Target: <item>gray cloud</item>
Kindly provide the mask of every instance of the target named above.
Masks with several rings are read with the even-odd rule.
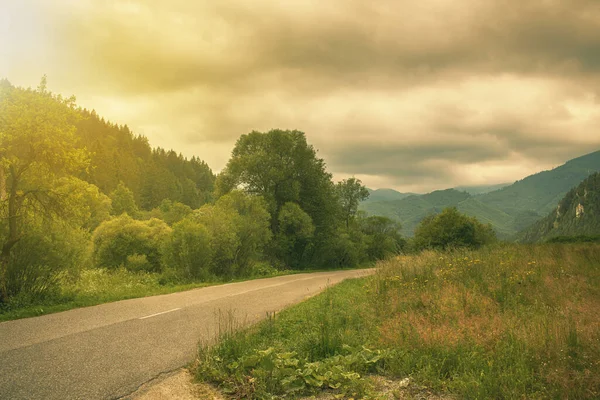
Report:
[[[143,0],[126,2],[89,0],[74,3],[64,0],[51,4],[26,0],[38,18],[44,19],[45,32],[55,32],[39,42],[56,56],[50,61],[45,57],[40,75],[47,71],[51,86],[56,75],[59,89],[74,92],[91,108],[150,137],[152,143],[206,158],[217,171],[225,164],[236,137],[255,129],[285,128],[304,130],[337,176],[360,175],[380,185],[428,189],[491,180],[506,182],[600,147],[599,125],[600,117],[600,6],[597,0],[507,0],[455,2],[436,0],[418,2],[341,0],[332,2],[290,0],[283,3],[268,0],[203,2]],[[16,53],[14,74],[19,75],[19,62],[31,69],[31,60]]]

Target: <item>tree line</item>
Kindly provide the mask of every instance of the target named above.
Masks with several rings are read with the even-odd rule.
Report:
[[[44,297],[59,289],[61,279],[76,279],[83,268],[125,269],[137,272],[162,274],[165,282],[239,277],[281,269],[302,269],[351,267],[399,253],[407,243],[398,233],[399,225],[387,218],[358,214],[358,203],[369,195],[359,179],[352,178],[335,183],[322,160],[300,131],[272,130],[268,132],[251,132],[240,137],[224,170],[217,177],[204,162],[195,157],[188,159],[173,151],[151,148],[146,137],[134,135],[127,126],[119,126],[106,121],[94,112],[77,107],[74,98],[65,98],[48,91],[45,77],[36,89],[15,87],[5,80],[0,81],[0,305],[17,296]]]

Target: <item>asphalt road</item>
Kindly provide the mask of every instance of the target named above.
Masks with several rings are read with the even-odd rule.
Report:
[[[198,341],[215,339],[220,323],[223,327],[232,312],[238,323],[249,324],[265,317],[267,312],[277,311],[291,304],[299,302],[344,279],[363,276],[370,272],[364,271],[341,271],[292,275],[203,288],[172,294],[122,301],[21,320],[0,323],[0,399],[14,400],[25,399],[83,399],[87,400],[120,398],[134,392],[139,386],[163,373],[182,367],[195,359]],[[219,314],[225,316],[219,323]]]

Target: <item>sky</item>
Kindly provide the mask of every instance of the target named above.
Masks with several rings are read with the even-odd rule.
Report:
[[[553,168],[574,157],[600,150],[600,0],[412,0],[301,0],[137,1],[87,0],[0,0],[0,75],[18,86],[36,86],[45,73],[50,91],[77,97],[78,104],[148,137],[151,144],[204,159],[216,173],[224,167],[239,136],[254,130],[301,129],[337,180],[355,176],[370,188],[392,188],[406,192],[424,192],[451,187],[511,182],[541,170]]]

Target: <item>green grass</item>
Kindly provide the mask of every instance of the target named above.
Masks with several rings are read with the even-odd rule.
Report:
[[[32,300],[26,296],[13,298],[0,314],[0,321],[5,321],[64,311],[75,308],[91,306],[120,300],[165,294],[213,285],[218,283],[197,282],[181,284],[161,282],[161,275],[149,273],[133,273],[122,268],[112,271],[101,269],[83,270],[77,280],[64,279],[60,291],[41,300],[37,299]]]
[[[210,286],[256,279],[303,273],[320,272],[327,272],[332,270],[283,270],[279,271],[272,268],[267,268],[258,275],[230,280],[216,280],[209,282],[181,282],[168,274],[137,272],[132,272],[122,268],[113,270],[101,269],[84,269],[76,279],[64,277],[61,282],[59,291],[47,296],[43,299],[20,296],[12,299],[0,309],[0,322],[43,315],[77,308],[90,306],[122,300],[172,293]]]
[[[461,398],[528,398],[593,399],[600,395],[600,244],[518,245],[499,246],[478,251],[430,252],[398,258],[380,263],[377,274],[369,278],[347,281],[306,302],[290,308],[250,329],[234,333],[234,323],[223,323],[222,338],[216,346],[202,346],[197,367],[197,378],[220,386],[225,393],[237,398],[276,398],[315,394],[326,389],[345,397],[376,398],[366,376],[376,374],[396,378],[410,377],[416,384]]]

